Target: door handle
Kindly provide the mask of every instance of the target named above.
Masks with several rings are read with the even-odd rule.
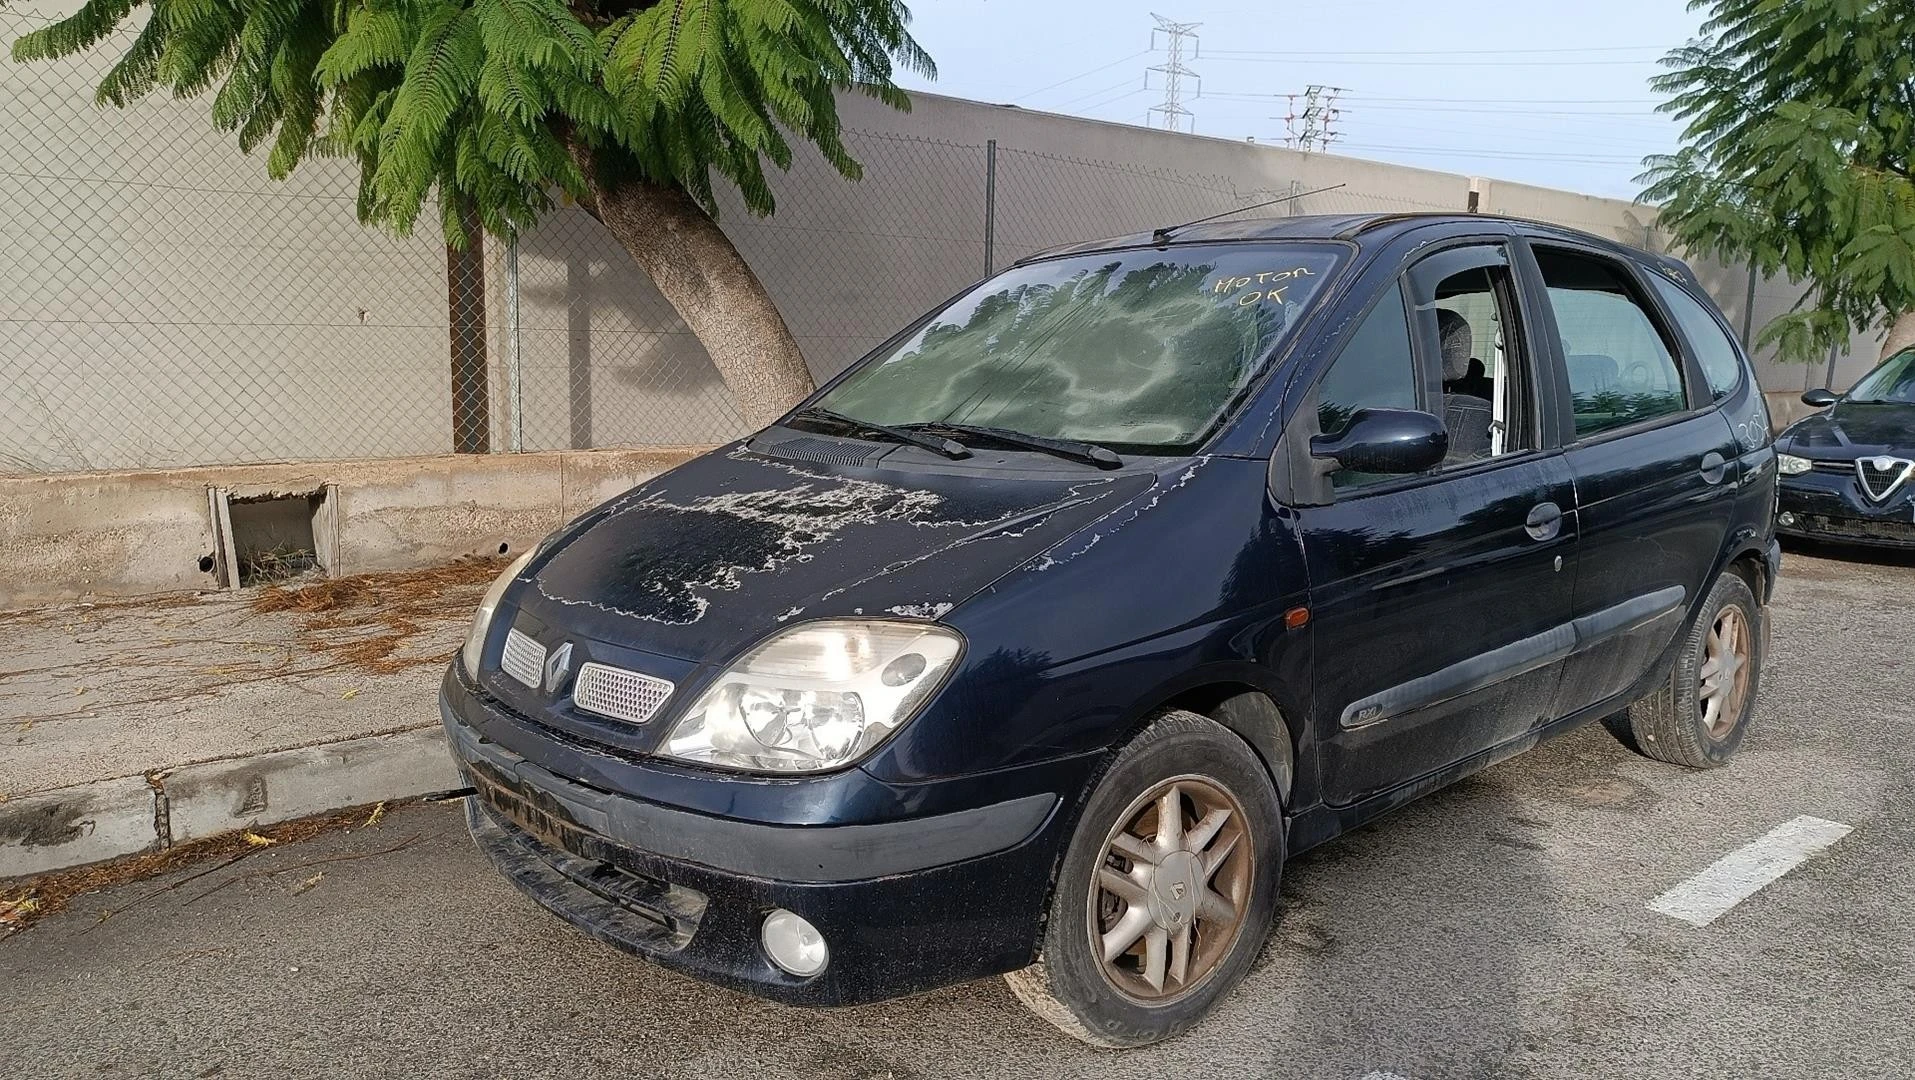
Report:
[[[1560,532],[1564,513],[1556,503],[1546,501],[1538,504],[1529,512],[1525,525],[1528,535],[1535,540],[1544,541],[1554,539]]]
[[[1725,458],[1719,452],[1711,451],[1702,458],[1700,473],[1705,482],[1711,485],[1719,485],[1725,477],[1727,464]]]

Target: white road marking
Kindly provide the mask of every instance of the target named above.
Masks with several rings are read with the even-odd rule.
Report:
[[[1374,1071],[1364,1075],[1360,1080],[1409,1080],[1411,1079],[1392,1072]]]
[[[1799,816],[1776,827],[1764,836],[1727,855],[1698,874],[1657,897],[1647,905],[1652,910],[1702,928],[1817,853],[1825,849],[1852,831],[1852,826],[1811,816]]]

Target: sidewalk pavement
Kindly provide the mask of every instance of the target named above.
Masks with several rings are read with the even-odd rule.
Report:
[[[0,613],[0,847],[0,879],[35,874],[155,849],[225,831],[452,788],[459,782],[444,748],[435,705],[437,684],[487,583],[503,561],[468,560],[435,569],[338,579],[282,588],[99,603]]]

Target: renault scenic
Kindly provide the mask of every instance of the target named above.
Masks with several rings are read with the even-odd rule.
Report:
[[[928,313],[770,426],[638,486],[550,535],[494,583],[442,685],[441,715],[472,794],[466,809],[476,843],[515,884],[563,919],[611,945],[719,985],[795,1005],[848,1005],[1002,973],[1020,999],[1068,1033],[1107,1047],[1149,1044],[1189,1028],[1245,975],[1271,927],[1285,860],[1437,788],[1585,722],[1607,718],[1644,754],[1694,769],[1725,764],[1743,739],[1759,685],[1778,550],[1773,538],[1777,467],[1766,410],[1746,356],[1682,263],[1548,225],[1460,215],[1308,217],[1187,227],[1075,246],[1029,258]]]

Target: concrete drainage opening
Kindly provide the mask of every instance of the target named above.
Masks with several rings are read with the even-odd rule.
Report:
[[[213,561],[222,587],[241,588],[273,584],[308,575],[328,576],[336,569],[334,514],[337,488],[334,484],[309,491],[254,491],[220,488],[208,489],[217,545]]]

